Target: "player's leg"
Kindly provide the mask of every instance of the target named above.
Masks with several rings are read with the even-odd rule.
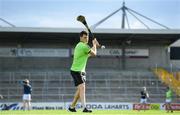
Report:
[[[85,83],[83,83],[78,86],[80,97],[81,102],[84,109],[86,107],[86,103],[85,92]]]
[[[166,110],[168,113],[171,109],[169,101],[167,102],[166,103]]]
[[[166,111],[168,112],[168,99],[166,99],[164,105],[162,106],[164,106]]]
[[[31,94],[29,94],[28,103],[28,110],[31,110]]]
[[[80,96],[79,92],[79,88],[77,88],[76,93],[75,93],[73,101],[71,105],[71,108],[75,108],[75,106]]]
[[[31,108],[31,104],[29,100],[27,102],[27,109],[30,110]]]
[[[138,110],[143,110],[143,105],[144,107],[143,102],[144,104],[144,99],[141,98],[140,103],[140,109]]]
[[[139,111],[142,110],[143,104],[141,102],[140,105]]]
[[[23,110],[26,110],[26,102],[27,101],[23,100]]]
[[[170,107],[168,102],[166,105],[167,105],[167,112],[169,112],[170,111]]]
[[[140,109],[143,110],[144,110],[144,103],[141,103],[141,105]]]
[[[144,99],[144,112],[146,109],[147,103],[147,99],[148,98]]]
[[[139,103],[139,107],[138,111],[140,111],[142,108],[142,103]]]
[[[26,110],[26,96],[27,95],[23,94],[23,110]]]
[[[169,108],[169,111],[173,112],[171,105],[171,103],[168,104]]]
[[[168,113],[170,111],[173,112],[171,106],[171,99],[166,99],[166,107]]]
[[[146,108],[146,103],[143,103],[143,109],[145,112]]]
[[[31,94],[28,94],[27,97],[27,109],[30,110],[31,108]]]
[[[73,101],[71,105],[68,109],[70,112],[76,112],[75,106],[77,102],[80,97],[80,92],[78,86],[79,84],[83,83],[80,72],[71,71],[71,75],[74,81],[75,86],[77,86],[76,93],[75,93]]]
[[[142,97],[140,100],[139,107],[139,112],[141,110],[142,106]]]
[[[146,103],[147,103],[146,99],[142,99],[141,107],[142,108],[140,109],[145,111],[146,109]]]
[[[162,106],[166,111],[166,101]]]
[[[83,83],[78,86],[80,94],[80,98],[82,105],[84,109],[83,108],[83,112],[92,112],[92,110],[88,110],[86,107],[86,100],[85,91],[86,91],[85,87],[85,83]]]

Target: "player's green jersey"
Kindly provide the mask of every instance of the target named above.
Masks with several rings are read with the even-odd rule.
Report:
[[[166,99],[172,99],[172,90],[170,88],[166,93]]]
[[[89,56],[90,48],[86,43],[80,42],[76,45],[76,46],[74,50],[73,65],[72,63],[71,70],[74,71],[78,71],[85,72],[85,70],[87,62]]]

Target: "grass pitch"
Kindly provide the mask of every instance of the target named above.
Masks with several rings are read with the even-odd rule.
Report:
[[[66,110],[34,110],[28,111],[16,110],[13,110],[9,111],[0,111],[0,115],[84,115],[82,114],[87,115],[91,114],[96,115],[180,115],[180,111],[175,111],[172,113],[167,113],[166,111],[162,110],[149,110],[145,111],[141,110],[143,111],[131,110],[93,110],[93,112],[91,113],[84,113],[80,110],[79,110],[75,113],[69,112]]]

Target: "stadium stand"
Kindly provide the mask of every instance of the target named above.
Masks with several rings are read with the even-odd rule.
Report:
[[[164,102],[165,91],[165,87],[162,83],[155,75],[152,71],[148,70],[115,70],[105,69],[99,70],[89,70],[87,74],[87,101],[90,102],[139,102],[140,96],[140,92],[143,86],[146,86],[150,96],[149,102],[154,103],[160,102]],[[21,101],[22,91],[22,87],[17,83],[21,80],[26,78],[30,79],[33,88],[32,101],[35,102],[70,102],[73,96],[75,89],[72,79],[70,75],[69,71],[63,71],[46,71],[38,72],[34,71],[22,72],[0,72],[0,92],[5,96],[4,102],[14,102]],[[175,103],[177,101],[175,97]]]

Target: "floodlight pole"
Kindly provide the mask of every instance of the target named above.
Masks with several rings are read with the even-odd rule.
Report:
[[[124,29],[125,27],[125,2],[123,2],[122,13],[122,23],[121,28]]]
[[[126,41],[124,38],[122,41],[122,60],[121,58],[122,69],[125,69],[126,67],[126,58],[125,53],[126,45]],[[122,14],[122,20],[121,29],[125,29],[125,17],[126,13],[125,15],[126,11],[125,13],[126,7],[125,8],[125,3],[123,0]]]

